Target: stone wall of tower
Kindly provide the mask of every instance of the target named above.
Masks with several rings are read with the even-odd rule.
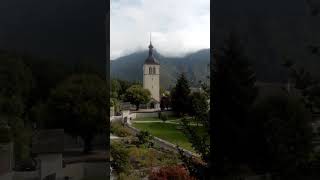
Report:
[[[144,64],[143,69],[143,88],[144,88],[149,90],[151,94],[151,97],[159,102],[160,102],[160,65]],[[152,69],[155,68],[155,73],[150,73],[149,68],[151,67]]]

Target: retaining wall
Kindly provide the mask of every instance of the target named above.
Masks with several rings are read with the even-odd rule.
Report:
[[[159,112],[161,112],[161,114],[165,115],[170,116],[174,115],[174,112],[172,111],[156,111],[152,112],[132,112],[136,114],[136,118],[140,118],[153,117],[157,117],[159,116]]]

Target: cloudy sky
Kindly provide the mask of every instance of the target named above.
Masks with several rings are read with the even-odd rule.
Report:
[[[152,32],[152,43],[157,51],[166,56],[180,56],[186,53],[210,47],[210,0],[111,0],[110,36],[111,40],[110,54],[112,59],[131,53],[138,50],[146,50],[148,46],[150,32]]]

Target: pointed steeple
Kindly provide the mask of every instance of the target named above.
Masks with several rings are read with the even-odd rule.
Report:
[[[147,59],[145,60],[145,64],[152,64],[159,65],[159,61],[158,63],[157,61],[153,55],[153,47],[151,39],[151,31],[150,33],[150,38],[149,51],[149,55]]]
[[[152,56],[153,47],[151,39],[151,31],[150,33],[150,38],[149,51],[149,56]]]

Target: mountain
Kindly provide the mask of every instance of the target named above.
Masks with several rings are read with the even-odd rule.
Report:
[[[190,53],[182,57],[166,57],[160,54],[156,51],[154,51],[154,55],[160,63],[160,81],[161,87],[166,88],[171,88],[174,84],[179,74],[183,72],[187,75],[187,77],[190,81],[192,86],[196,86],[199,85],[199,81],[207,81],[207,76],[209,75],[210,53],[210,49],[205,49],[192,53]],[[143,75],[142,72],[143,64],[148,55],[148,51],[141,51],[137,52],[124,56],[111,61],[110,65],[110,69],[111,77],[131,81],[137,81],[142,82]]]
[[[215,33],[210,36],[214,38],[214,44],[211,44],[211,47],[219,48],[223,46],[223,42],[229,32],[233,32],[237,34],[242,43],[243,48],[254,66],[258,80],[268,82],[286,82],[288,75],[286,69],[281,65],[286,58],[290,58],[300,66],[305,68],[315,77],[320,79],[320,64],[319,57],[311,53],[310,46],[320,46],[320,16],[315,17],[310,15],[313,8],[320,8],[320,3],[316,0],[311,0],[307,1],[301,0],[285,0],[281,1],[273,0],[263,0],[259,1],[253,0],[218,0],[213,3],[214,20],[210,21]]]

